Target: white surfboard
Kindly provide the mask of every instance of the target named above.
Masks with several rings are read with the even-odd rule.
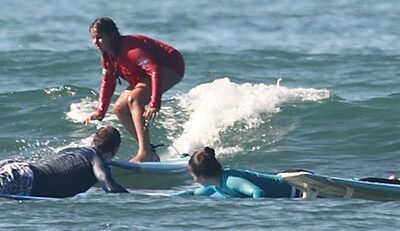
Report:
[[[113,178],[120,184],[126,188],[145,189],[169,189],[184,184],[185,180],[190,180],[190,175],[188,172],[188,166],[189,156],[184,158],[180,158],[172,159],[160,162],[146,162],[134,163],[126,161],[114,160],[110,162]]]
[[[372,200],[381,200],[385,201],[390,200],[400,200],[400,185],[397,184],[381,183],[362,181],[355,179],[349,179],[319,175],[314,174],[307,172],[293,172],[291,173],[280,173],[279,175],[283,177],[286,182],[303,191],[303,198],[315,198],[319,197],[330,198],[352,198]]]

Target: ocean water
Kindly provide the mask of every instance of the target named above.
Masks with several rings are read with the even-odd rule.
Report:
[[[90,24],[96,17],[109,16],[115,20],[122,34],[134,33],[148,35],[171,44],[182,52],[186,62],[186,73],[183,81],[163,95],[161,117],[150,124],[152,142],[167,144],[158,150],[162,159],[176,157],[177,153],[190,152],[206,145],[214,147],[220,160],[226,167],[243,168],[268,172],[276,172],[290,168],[305,168],[320,174],[350,178],[367,176],[386,177],[391,174],[400,174],[399,156],[400,152],[400,28],[398,24],[400,7],[397,1],[307,1],[274,0],[224,1],[120,1],[90,0],[77,2],[67,1],[43,1],[2,0],[0,11],[0,110],[0,158],[17,157],[29,159],[41,159],[64,147],[87,144],[96,128],[105,124],[112,124],[120,129],[123,139],[118,159],[128,159],[136,150],[137,146],[112,113],[108,113],[104,121],[84,126],[79,123],[96,108],[100,74],[99,55],[92,45],[88,30]],[[320,199],[316,200],[270,199],[257,200],[169,197],[146,194],[140,189],[131,189],[132,194],[122,195],[106,194],[96,188],[86,193],[60,201],[17,202],[13,201],[0,202],[1,230],[357,230],[396,230],[400,229],[399,201],[381,202],[360,200]],[[193,186],[193,182],[183,182],[172,190]],[[127,85],[122,83],[114,94],[115,99]]]

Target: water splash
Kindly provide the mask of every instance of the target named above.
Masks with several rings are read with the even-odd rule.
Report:
[[[97,100],[94,100],[88,97],[83,99],[80,102],[76,103],[72,103],[68,112],[66,112],[66,118],[71,121],[75,123],[81,123],[93,113],[96,111],[97,107]],[[101,121],[99,121],[95,120],[90,122],[94,124],[95,124],[98,128],[110,122],[111,121],[116,121],[117,117],[112,113],[107,113],[107,116]],[[110,108],[114,107],[110,104]]]
[[[219,143],[221,134],[226,130],[233,126],[238,122],[243,123],[246,129],[253,129],[263,123],[266,115],[270,118],[274,113],[279,113],[281,105],[285,103],[294,103],[310,101],[317,101],[325,99],[329,97],[329,91],[325,89],[301,88],[288,88],[280,85],[281,78],[278,79],[276,85],[256,84],[245,83],[241,84],[233,83],[227,78],[222,78],[209,83],[203,84],[196,87],[191,90],[186,94],[177,97],[180,107],[189,114],[187,121],[180,126],[183,130],[180,136],[173,140],[173,146],[181,152],[191,152],[206,145],[214,146]],[[174,130],[173,126],[167,129]],[[234,150],[238,150],[237,146]]]

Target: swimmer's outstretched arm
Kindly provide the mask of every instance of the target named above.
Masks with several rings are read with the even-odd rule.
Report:
[[[94,154],[92,163],[93,167],[93,171],[98,181],[101,185],[105,192],[110,193],[127,193],[128,191],[122,186],[115,182],[115,181],[112,177],[111,171],[105,164],[105,162],[96,155],[95,156]]]
[[[209,186],[204,186],[193,190],[189,190],[185,191],[179,193],[178,196],[192,195],[197,196],[210,196],[217,192],[218,192],[215,186],[211,185]]]
[[[244,195],[248,197],[256,198],[260,198],[264,196],[264,191],[260,188],[251,182],[243,178],[239,177],[237,177],[229,176],[226,181],[226,187],[230,190],[237,192]]]

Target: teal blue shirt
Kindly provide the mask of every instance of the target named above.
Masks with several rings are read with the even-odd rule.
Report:
[[[221,185],[220,187],[213,185],[203,187],[182,193],[182,195],[190,195],[211,196],[219,193],[225,196],[232,197],[239,197],[246,198],[244,197],[259,198],[263,197],[266,198],[288,198],[298,196],[298,192],[294,188],[284,181],[282,177],[274,174],[269,174],[246,170],[230,169],[224,169],[222,174]]]

